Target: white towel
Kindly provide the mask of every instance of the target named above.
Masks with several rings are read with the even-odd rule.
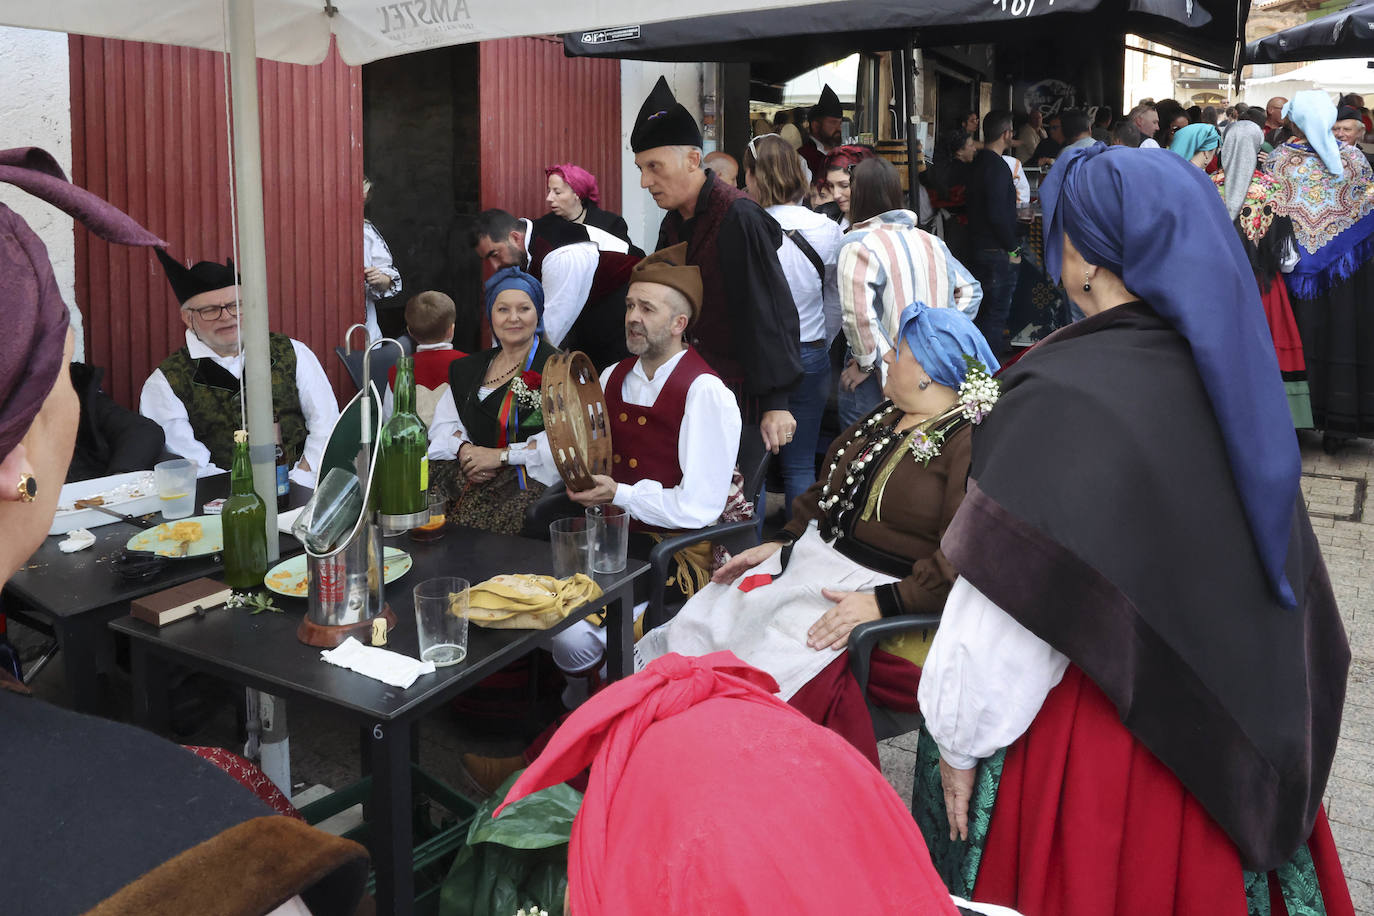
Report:
[[[408,689],[420,675],[434,673],[435,667],[432,662],[423,662],[395,652],[380,648],[366,646],[350,636],[336,648],[321,651],[321,659],[402,689]]]

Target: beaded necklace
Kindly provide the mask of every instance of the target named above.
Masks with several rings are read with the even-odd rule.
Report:
[[[894,442],[900,442],[903,437],[894,430],[899,418],[893,416],[897,409],[895,404],[889,402],[863,423],[837,451],[827,471],[818,506],[826,515],[821,524],[821,534],[827,541],[832,539],[841,531],[843,515],[854,510],[859,493],[865,482],[864,471],[871,466],[878,464]],[[844,482],[837,492],[832,489],[838,467],[847,453],[852,453],[844,472]],[[863,448],[857,448],[859,442],[866,438],[870,440]],[[838,511],[831,513],[838,505]]]

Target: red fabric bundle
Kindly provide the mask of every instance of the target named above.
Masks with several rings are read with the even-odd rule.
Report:
[[[611,913],[734,914],[767,910],[781,912],[952,914],[956,913],[907,809],[881,775],[843,739],[816,725],[776,697],[774,679],[725,651],[697,658],[666,654],[635,676],[609,686],[573,713],[499,807],[591,768],[589,786],[572,831],[569,855],[571,916]]]

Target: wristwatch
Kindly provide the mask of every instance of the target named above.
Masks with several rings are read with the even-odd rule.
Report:
[[[502,448],[499,453],[499,460],[502,465],[509,465],[510,448]]]

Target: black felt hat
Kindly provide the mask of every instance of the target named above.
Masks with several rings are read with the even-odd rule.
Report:
[[[209,261],[201,261],[187,268],[159,247],[156,251],[178,302],[183,305],[191,298],[199,294],[238,285],[239,280],[232,259],[228,259],[226,264]]]
[[[631,135],[631,149],[636,153],[662,146],[702,146],[702,135],[694,118],[674,97],[664,78],[660,77],[638,113]]]
[[[825,84],[822,90],[817,103],[809,110],[809,121],[828,117],[843,118],[843,113],[841,103],[837,95],[829,85]]]
[[[1351,106],[1340,106],[1338,110],[1336,121],[1347,120],[1363,121],[1362,116],[1358,110]]]

